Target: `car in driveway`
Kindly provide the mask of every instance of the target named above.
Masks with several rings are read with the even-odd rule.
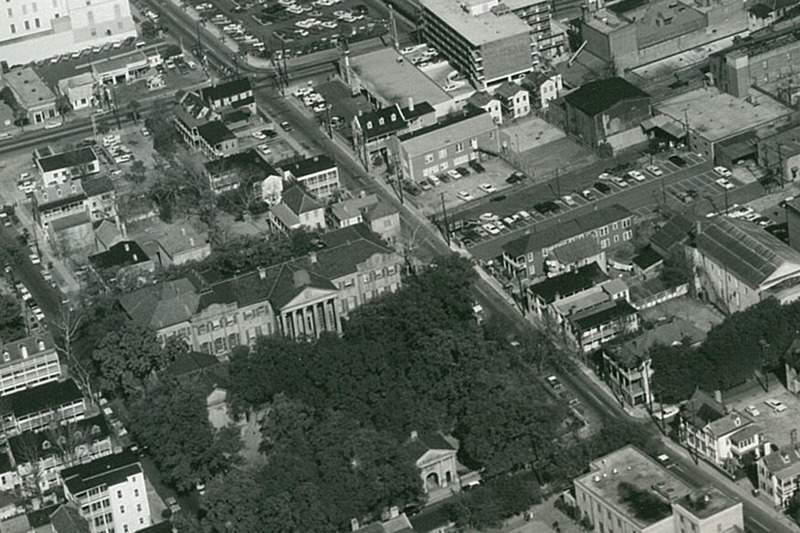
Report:
[[[181,508],[179,504],[174,496],[169,496],[164,500],[172,514],[176,514],[180,512]]]
[[[519,183],[525,180],[526,176],[522,173],[518,171],[514,171],[505,181],[509,184],[514,184]]]
[[[787,406],[779,400],[773,399],[767,399],[764,403],[777,413],[783,412],[787,410]]]
[[[597,191],[603,194],[607,194],[611,192],[612,191],[611,187],[606,184],[601,182],[596,182],[593,186]]]
[[[480,189],[488,194],[490,194],[496,192],[497,190],[495,186],[489,183],[484,183],[479,186],[479,190]]]
[[[660,177],[664,175],[663,171],[657,166],[655,165],[647,165],[644,169],[656,177]]]
[[[458,198],[463,201],[468,202],[473,200],[474,198],[471,193],[470,193],[466,191],[460,191],[457,195]]]
[[[285,131],[288,131],[286,132],[292,131],[293,128],[291,124],[288,121],[284,121],[280,123],[280,127]]]
[[[722,177],[715,180],[715,183],[721,187],[727,190],[731,190],[735,188],[734,184],[730,181],[727,179],[723,177]]]
[[[713,169],[715,173],[724,178],[727,178],[732,177],[732,173],[727,167],[721,166],[717,166]]]
[[[657,460],[661,466],[668,469],[676,466],[673,460],[666,454],[662,453],[656,457]]]
[[[755,405],[748,405],[745,409],[745,411],[749,414],[754,417],[758,417],[760,415],[760,411],[757,409]]]
[[[497,235],[501,232],[500,231],[495,224],[491,223],[487,223],[482,226],[484,230],[488,232],[491,235]]]
[[[628,182],[626,182],[623,178],[616,176],[611,176],[610,180],[615,184],[621,188],[625,188],[628,186]]]
[[[578,204],[579,205],[571,195],[565,195],[561,197],[561,199],[568,207],[578,207]]]

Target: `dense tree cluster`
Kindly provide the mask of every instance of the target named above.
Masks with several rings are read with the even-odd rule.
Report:
[[[22,338],[26,335],[26,329],[21,307],[17,299],[10,295],[0,294],[0,341],[4,342],[8,342]]]
[[[753,376],[753,371],[765,369],[776,369],[782,357],[797,334],[797,324],[800,319],[800,303],[781,305],[775,299],[768,299],[729,317],[722,323],[712,328],[703,344],[695,349],[683,344],[672,346],[655,346],[650,352],[654,369],[653,386],[661,400],[668,402],[677,402],[688,398],[697,387],[710,391],[719,389],[724,390],[742,383]]]

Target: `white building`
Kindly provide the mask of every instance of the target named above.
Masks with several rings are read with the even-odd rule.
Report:
[[[307,191],[318,200],[326,200],[340,187],[338,168],[334,160],[324,155],[318,155],[298,162],[283,166],[284,176],[288,181],[295,181],[304,185]]]
[[[63,470],[62,475],[65,497],[79,506],[82,515],[89,523],[91,533],[132,533],[152,525],[144,474],[138,457],[128,449],[121,453],[103,457],[84,464]]]
[[[88,175],[95,174],[100,171],[100,162],[93,148],[89,147],[84,147],[56,154],[50,153],[42,157],[35,158],[35,162],[40,174],[45,188],[67,183],[68,181]]]
[[[40,335],[28,337],[16,341],[5,343],[2,347],[2,362],[0,362],[0,397],[31,387],[57,380],[61,375],[59,360],[52,337],[48,332]]]
[[[22,64],[63,54],[67,54],[136,36],[136,30],[131,14],[128,0],[6,0],[0,9],[0,58],[10,65]]]

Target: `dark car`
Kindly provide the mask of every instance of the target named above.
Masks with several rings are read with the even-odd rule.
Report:
[[[470,175],[470,171],[464,167],[457,167],[455,170],[463,177]]]
[[[264,134],[267,139],[273,139],[277,137],[278,137],[278,133],[275,131],[271,129],[265,129],[260,133]]]
[[[604,194],[607,194],[612,191],[610,186],[606,184],[601,182],[598,182],[594,184],[594,188],[598,191]]]
[[[673,155],[668,158],[670,162],[674,163],[677,166],[682,168],[687,166],[688,165],[687,161],[678,155]]]
[[[472,160],[470,160],[468,164],[475,172],[480,173],[484,172],[485,168],[479,162]]]
[[[560,206],[552,201],[545,201],[534,205],[534,209],[541,214],[545,214],[553,212],[560,210]]]
[[[510,184],[514,184],[519,183],[525,180],[526,176],[522,173],[518,171],[514,171],[506,180],[506,182]]]
[[[452,179],[445,173],[440,173],[435,176],[442,182],[445,183],[449,183]]]

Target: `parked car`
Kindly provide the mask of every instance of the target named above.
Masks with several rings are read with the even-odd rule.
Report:
[[[596,196],[595,195],[590,189],[585,189],[587,190],[583,190],[580,194],[583,198],[590,202],[596,200]]]
[[[172,513],[175,514],[179,513],[181,510],[181,508],[177,501],[177,500],[174,496],[170,496],[165,499],[165,502]]]
[[[543,215],[560,210],[560,207],[555,202],[551,201],[546,201],[534,205],[534,209]]]
[[[257,140],[266,140],[266,136],[263,132],[259,131],[256,131],[251,134],[253,138],[255,138]]]
[[[494,185],[493,185],[489,183],[484,183],[479,186],[480,189],[485,192],[489,194],[495,192],[497,190]]]
[[[658,166],[654,165],[647,165],[645,168],[648,172],[657,177],[661,177],[664,173],[663,172]]]
[[[777,413],[780,413],[787,410],[787,406],[778,400],[773,399],[769,399],[765,401],[766,406],[767,405]]]
[[[610,193],[612,189],[611,188],[611,187],[606,184],[601,182],[598,182],[594,184],[594,188],[601,193],[606,194]]]
[[[749,414],[754,417],[758,417],[760,415],[760,411],[757,409],[755,405],[750,405],[745,408],[745,411]]]
[[[676,154],[669,157],[668,160],[677,166],[682,168],[687,166],[688,165],[687,161],[680,156]]]
[[[621,188],[625,188],[629,185],[628,184],[623,178],[616,176],[612,175],[610,179],[612,182]]]
[[[671,468],[675,466],[675,464],[670,457],[666,454],[659,454],[656,459],[664,468]]]
[[[475,172],[480,173],[484,172],[485,168],[479,162],[474,160],[470,160],[468,164]]]
[[[713,169],[716,174],[717,174],[723,177],[723,178],[727,178],[732,177],[732,172],[727,168],[723,166],[717,166]]]
[[[451,169],[447,171],[447,175],[451,178],[455,180],[461,179],[462,175],[455,169]]]
[[[513,185],[514,184],[519,183],[525,180],[526,176],[522,173],[518,171],[514,171],[505,181],[508,183]]]
[[[285,131],[290,132],[288,131],[292,131],[293,128],[291,124],[287,121],[284,121],[280,123],[280,127]]]
[[[561,197],[561,199],[568,207],[576,207],[579,205],[578,204],[571,195],[565,195]]]
[[[627,173],[629,177],[638,182],[640,182],[645,181],[645,177],[643,173],[637,170],[632,170]]]
[[[558,391],[563,390],[563,386],[559,380],[556,375],[551,375],[546,377],[547,382],[554,390]]]
[[[458,173],[463,177],[470,175],[470,171],[464,167],[458,167],[454,170]]]
[[[500,231],[495,224],[491,223],[487,223],[482,226],[484,230],[485,230],[491,235],[497,235],[501,232]]]
[[[727,179],[723,177],[722,177],[715,180],[715,183],[727,190],[731,190],[735,188],[734,184],[730,181]]]
[[[475,198],[469,192],[465,191],[460,191],[457,195],[458,198],[466,202],[472,201]]]

